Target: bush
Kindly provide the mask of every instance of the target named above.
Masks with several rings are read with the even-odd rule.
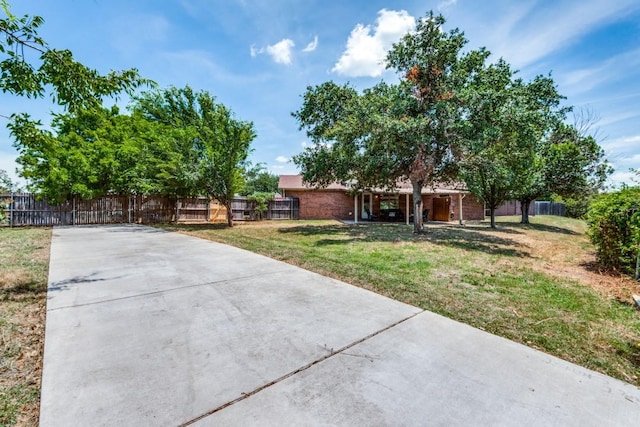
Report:
[[[263,220],[263,214],[268,211],[268,203],[274,199],[275,194],[268,192],[255,192],[247,196],[247,200],[250,202],[254,202],[255,204],[254,212],[255,212],[259,220]]]
[[[589,225],[588,234],[591,240],[596,246],[598,262],[604,269],[633,274],[640,249],[640,187],[629,187],[613,193],[600,195],[591,205],[587,215]]]

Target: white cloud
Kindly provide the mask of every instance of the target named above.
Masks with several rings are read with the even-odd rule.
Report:
[[[437,9],[441,11],[444,10],[445,10],[452,6],[456,5],[457,1],[458,0],[444,0],[438,4]]]
[[[580,69],[565,73],[562,77],[562,84],[567,86],[571,94],[574,95],[586,92],[605,83],[622,79],[632,74],[640,65],[640,49],[635,49],[611,57],[594,67]]]
[[[608,141],[604,141],[601,145],[609,152],[613,152],[616,151],[621,152],[625,152],[629,150],[633,150],[637,149],[640,144],[640,135],[633,136],[629,136],[623,137]]]
[[[287,65],[291,64],[292,49],[296,44],[290,39],[285,38],[273,45],[267,46],[266,51],[272,58],[275,62]]]
[[[289,162],[289,158],[288,158],[284,156],[280,155],[275,160],[280,163],[285,163]]]
[[[379,77],[385,69],[384,61],[389,48],[403,36],[415,28],[415,18],[403,10],[399,11],[390,11],[383,9],[378,12],[375,27],[357,24],[348,38],[346,49],[331,71],[341,75],[352,77],[366,76],[371,77]]]
[[[304,52],[311,52],[315,51],[318,45],[318,37],[316,34],[313,41],[307,44],[307,46],[301,51]]]
[[[259,54],[265,53],[264,52],[264,48],[256,48],[255,45],[251,45],[250,48],[250,53],[251,57],[255,57]]]
[[[517,68],[524,67],[570,45],[582,36],[638,9],[637,0],[620,0],[615,2],[599,0],[584,0],[580,2],[570,1],[559,1],[551,3],[547,6],[535,10],[536,2],[514,2],[510,9],[502,13],[501,21],[493,24],[491,34],[485,43],[497,57],[503,57]],[[566,17],[575,17],[570,20]]]
[[[309,146],[309,143],[306,141],[302,141],[301,144],[302,148],[305,148]]]

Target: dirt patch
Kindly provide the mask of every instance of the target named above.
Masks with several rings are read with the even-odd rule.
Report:
[[[526,252],[528,256],[518,260],[517,263],[525,263],[530,268],[537,271],[555,276],[571,279],[590,287],[601,295],[612,298],[624,303],[633,303],[632,294],[640,294],[640,282],[626,276],[597,271],[596,264],[595,251],[586,234],[586,226],[566,228],[554,227],[542,232],[538,229],[508,222],[498,224],[499,229],[495,231],[490,230],[483,224],[477,225],[484,233],[498,237],[503,235],[505,231],[509,232],[509,238],[521,245],[520,250]],[[547,221],[543,217],[535,221]],[[499,262],[514,262],[506,259]]]

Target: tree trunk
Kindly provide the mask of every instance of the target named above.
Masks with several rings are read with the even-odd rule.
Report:
[[[232,206],[231,202],[226,202],[228,203],[224,203],[227,213],[227,219],[228,225],[229,227],[233,227],[233,217]]]
[[[493,230],[494,229],[496,228],[495,215],[495,207],[491,206],[490,209],[490,226]]]
[[[413,233],[421,233],[425,231],[424,226],[422,215],[423,208],[422,195],[421,193],[423,185],[423,181],[415,181],[411,180],[412,188],[413,199],[414,209],[414,219],[413,223],[414,227]],[[405,214],[409,215],[409,211]]]
[[[524,199],[519,201],[521,205],[521,224],[529,224],[529,209],[531,202],[532,201],[528,199]]]

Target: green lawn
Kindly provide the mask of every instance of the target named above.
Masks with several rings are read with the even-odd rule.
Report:
[[[19,425],[30,426],[38,424],[42,360],[44,339],[46,307],[46,296],[51,228],[0,228],[0,425]]]
[[[214,225],[174,225],[166,228],[247,249],[324,274],[525,344],[573,362],[640,386],[640,314],[625,298],[615,297],[637,287],[632,281],[620,277],[602,276],[588,269],[593,260],[593,249],[584,234],[586,224],[576,220],[552,217],[535,217],[529,226],[520,225],[515,217],[502,219],[497,230],[491,230],[485,224],[432,228],[426,235],[413,235],[409,226],[390,224],[345,225],[331,221],[266,221],[261,223],[241,224],[231,229]]]

